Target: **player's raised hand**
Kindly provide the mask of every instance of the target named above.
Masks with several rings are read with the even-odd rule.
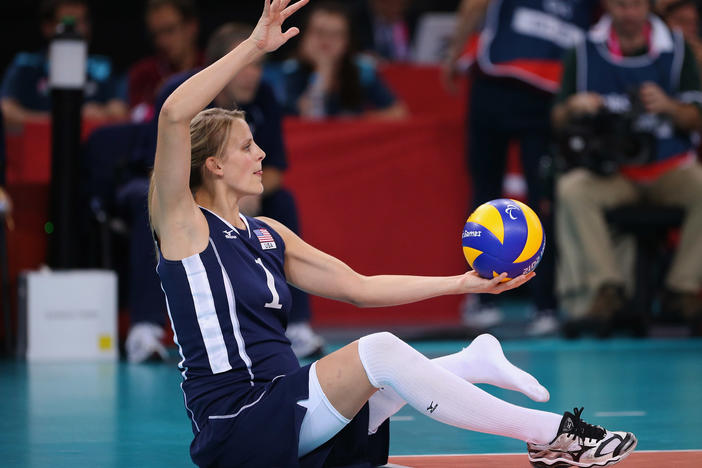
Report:
[[[477,293],[498,294],[508,290],[516,288],[524,284],[535,276],[534,272],[525,275],[521,275],[506,282],[501,282],[507,277],[505,273],[491,279],[487,279],[480,277],[475,271],[471,271],[464,274],[461,280],[461,288],[463,293]]]
[[[296,27],[292,27],[283,33],[282,26],[285,20],[310,1],[308,0],[299,0],[288,7],[290,0],[264,0],[264,9],[262,15],[251,36],[256,46],[263,52],[271,52],[276,50],[291,38],[297,35],[301,31]]]

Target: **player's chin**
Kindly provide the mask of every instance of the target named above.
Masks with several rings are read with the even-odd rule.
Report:
[[[247,188],[246,193],[247,191],[247,195],[260,195],[263,193],[264,189],[261,179],[258,180],[252,181]]]

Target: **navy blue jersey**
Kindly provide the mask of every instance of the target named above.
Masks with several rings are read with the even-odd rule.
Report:
[[[201,208],[209,227],[209,244],[203,252],[178,261],[165,260],[159,248],[159,263],[157,269],[166,298],[169,316],[182,360],[179,365],[184,380],[182,386],[187,411],[196,434],[211,415],[234,414],[245,406],[253,405],[263,395],[263,387],[278,377],[300,368],[284,333],[292,303],[284,272],[284,243],[279,234],[261,221],[241,215],[247,230],[239,230],[209,210]]]

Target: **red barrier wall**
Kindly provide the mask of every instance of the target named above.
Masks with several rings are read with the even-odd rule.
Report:
[[[391,123],[353,120],[319,123],[288,120],[284,128],[290,166],[285,182],[297,196],[304,238],[317,247],[340,258],[364,274],[396,273],[401,274],[451,275],[466,271],[460,247],[460,234],[468,209],[468,188],[464,157],[464,90],[459,97],[449,97],[442,90],[437,69],[412,67],[400,65],[383,70],[386,77],[415,115],[406,121]],[[8,188],[15,204],[16,229],[8,234],[12,282],[20,270],[37,268],[45,260],[46,236],[43,227],[47,217],[50,143],[49,125],[26,126],[22,135],[8,135]],[[459,297],[445,297],[411,305],[381,309],[360,310],[351,306],[317,298],[313,300],[314,323],[322,325],[456,322]]]
[[[308,242],[346,262],[364,274],[394,273],[399,274],[452,275],[465,271],[465,263],[460,247],[460,234],[467,214],[468,202],[467,178],[464,163],[462,122],[453,119],[415,118],[406,122],[392,123],[351,122],[343,124],[288,121],[285,126],[290,166],[285,182],[296,195],[300,209],[303,236]],[[317,298],[313,299],[314,321],[319,324],[437,323],[457,320],[458,297],[444,297],[422,303],[377,310],[358,310],[351,306]]]

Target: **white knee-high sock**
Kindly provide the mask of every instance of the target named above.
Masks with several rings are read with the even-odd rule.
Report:
[[[490,334],[482,334],[473,340],[468,347],[457,353],[437,358],[432,361],[471,383],[484,383],[523,393],[534,401],[543,402],[548,401],[550,397],[549,392],[531,375],[510,363],[505,356],[499,341]]]
[[[403,400],[422,413],[441,422],[461,428],[504,436],[535,443],[549,443],[556,435],[561,419],[561,415],[519,407],[498,399],[433,362],[390,333],[382,332],[360,338],[358,346],[360,358],[370,382],[376,388],[391,387]]]
[[[513,365],[506,359],[499,341],[490,334],[482,334],[473,340],[470,345],[457,353],[432,359],[432,362],[471,383],[485,383],[503,388],[520,392],[534,400],[542,402],[549,400],[549,392],[531,375]],[[369,401],[370,411],[369,432],[374,433],[385,420],[399,411],[406,403],[392,388],[386,387],[375,393]]]

